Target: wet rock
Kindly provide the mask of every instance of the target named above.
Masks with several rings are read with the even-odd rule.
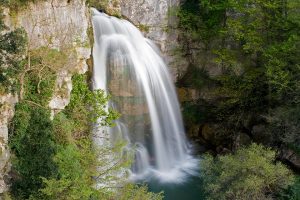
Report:
[[[268,138],[266,130],[266,126],[262,124],[258,124],[258,125],[253,126],[251,131],[252,137],[253,135],[253,140],[256,142],[265,142],[270,140],[270,138]]]
[[[189,88],[177,88],[178,97],[180,102],[192,101],[196,101],[199,97],[199,91],[195,89]]]
[[[215,151],[217,147],[221,146],[224,148],[232,149],[232,140],[231,133],[224,127],[220,124],[214,124],[210,123],[212,124],[204,124],[202,127],[201,132],[201,136],[205,142],[205,145],[207,145],[207,147]]]
[[[228,149],[222,146],[218,146],[216,149],[216,152],[219,154],[223,155],[231,153],[232,152]]]
[[[282,148],[280,155],[280,159],[282,160],[292,167],[295,171],[300,172],[300,155],[295,152],[294,150],[286,148],[284,148],[283,150]]]
[[[139,89],[135,81],[129,80],[123,82],[118,81],[121,79],[113,79],[115,80],[111,80],[108,87],[109,87],[110,94],[114,96],[125,97],[138,97],[143,95],[143,93]]]
[[[121,114],[135,116],[147,114],[149,112],[148,109],[147,105],[145,104],[134,104],[126,103],[122,105]]]
[[[205,124],[202,128],[202,136],[205,140],[209,141],[213,141],[215,137],[215,132],[213,128],[213,125],[211,125]]]
[[[241,146],[250,144],[252,140],[249,135],[243,132],[239,132],[237,135],[236,141],[234,141],[238,144],[235,146]]]
[[[201,126],[197,124],[194,124],[190,126],[188,130],[188,136],[192,138],[199,138],[197,137],[201,136]]]

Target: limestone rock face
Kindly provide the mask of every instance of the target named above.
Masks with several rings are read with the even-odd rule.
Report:
[[[70,50],[70,53],[67,64],[63,66],[58,70],[56,86],[53,98],[49,105],[53,112],[53,114],[62,109],[69,103],[70,97],[70,93],[72,89],[71,76],[76,71],[82,73],[86,72],[88,68],[86,62],[86,61],[90,56],[91,50],[87,33],[90,25],[90,17],[88,8],[83,0],[74,0],[70,1],[64,0],[51,0],[43,2],[43,1],[32,4],[25,10],[20,12],[14,20],[11,20],[12,26],[23,27],[28,34],[29,42],[29,49],[35,49],[44,46],[62,51]]]
[[[87,31],[89,27],[89,12],[88,7],[86,7],[85,1],[79,0],[73,0],[68,2],[67,0],[51,0],[53,1],[38,2],[30,5],[29,8],[22,12],[18,13],[17,17],[15,20],[16,26],[24,28],[28,34],[29,40],[29,48],[34,49],[44,46],[62,51],[69,50],[72,55],[69,55],[69,60],[67,64],[59,69],[57,78],[56,89],[52,100],[49,105],[51,109],[55,111],[64,109],[65,106],[69,103],[70,97],[70,93],[72,88],[71,79],[72,73],[75,71],[83,73],[83,72],[87,71],[87,65],[85,61],[90,57],[90,46]]]
[[[30,4],[25,8],[17,13],[13,10],[4,9],[4,20],[6,25],[12,29],[20,27],[24,28],[28,36],[28,49],[32,50],[44,47],[64,52],[69,51],[67,61],[57,69],[57,76],[55,92],[49,106],[52,110],[53,115],[60,110],[64,109],[70,100],[70,93],[72,89],[71,75],[76,72],[83,73],[89,69],[85,61],[90,58],[91,52],[91,46],[89,43],[88,30],[90,27],[90,16],[89,9],[86,5],[84,0],[48,0],[44,1],[39,1]],[[11,94],[0,96],[0,108],[1,112],[0,127],[0,200],[1,198],[1,193],[5,192],[8,188],[7,184],[4,179],[10,167],[9,160],[9,150],[7,145],[8,135],[8,122],[13,117],[14,111],[14,106],[18,98]]]
[[[27,8],[9,17],[8,13],[5,22],[10,27],[22,27],[26,30],[28,37],[28,49],[37,49],[41,47],[46,47],[63,51],[67,50],[71,52],[69,56],[67,64],[61,67],[58,71],[58,75],[54,97],[50,103],[50,107],[54,110],[61,110],[68,104],[70,96],[71,86],[71,75],[76,71],[82,73],[86,72],[88,68],[86,62],[91,53],[91,47],[87,33],[90,26],[90,18],[89,9],[83,0],[74,0],[70,1],[66,0],[50,0],[46,1],[41,1],[30,4]]]
[[[14,106],[17,101],[18,101],[17,97],[11,94],[7,94],[7,95],[0,96],[0,110],[1,114],[0,123],[0,195],[8,189],[7,185],[4,180],[8,173],[10,169],[10,165],[9,161],[10,155],[8,147],[8,124],[9,122],[12,118],[14,114]],[[0,198],[1,200],[1,195]]]
[[[183,59],[177,61],[172,51],[176,48],[178,35],[176,29],[168,30],[172,25],[176,23],[176,18],[169,16],[169,9],[178,6],[181,0],[120,0],[120,4],[121,14],[127,18],[144,32],[145,36],[155,42],[161,50],[166,63],[168,64],[169,68],[174,80],[182,73],[184,72],[187,67],[186,63]],[[176,66],[174,61],[176,60]]]
[[[283,148],[280,153],[280,159],[286,162],[291,166],[298,172],[300,172],[300,157],[294,150],[286,148]]]
[[[87,39],[87,29],[89,24],[89,20],[88,9],[86,6],[84,1],[80,0],[74,0],[70,1],[64,0],[50,0],[46,1],[39,1],[31,4],[26,8],[17,13],[15,17],[11,17],[7,22],[10,27],[23,27],[26,31],[28,33],[30,48],[37,48],[43,46],[54,48],[60,48],[64,44],[71,44],[74,42],[85,42]]]
[[[52,118],[54,114],[65,108],[65,107],[70,101],[70,93],[72,89],[72,82],[71,77],[72,79],[72,74],[68,73],[68,71],[65,70],[61,71],[57,74],[57,76],[56,85],[54,95],[52,99],[49,104],[49,106],[52,110]]]
[[[196,101],[199,97],[199,91],[195,90],[197,89],[187,88],[183,88],[183,87],[181,88],[177,88],[178,97],[180,102],[191,101]]]

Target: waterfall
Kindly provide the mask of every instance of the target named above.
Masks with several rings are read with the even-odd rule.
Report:
[[[94,31],[94,45],[93,52],[94,66],[93,77],[94,89],[102,89],[112,96],[109,105],[121,113],[121,117],[116,122],[116,126],[109,131],[111,139],[122,138],[128,142],[127,148],[131,149],[135,152],[134,163],[131,169],[133,179],[142,179],[155,176],[162,181],[169,181],[174,182],[183,180],[187,173],[192,173],[197,164],[196,160],[189,155],[189,146],[186,139],[176,91],[167,67],[161,57],[158,49],[149,39],[145,38],[139,30],[128,21],[112,17],[93,9],[93,15],[92,20]]]

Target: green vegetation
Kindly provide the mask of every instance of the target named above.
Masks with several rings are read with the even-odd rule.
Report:
[[[35,196],[39,193],[39,189],[44,185],[41,177],[50,177],[57,174],[57,168],[52,158],[55,154],[57,150],[53,133],[53,124],[50,118],[50,110],[48,107],[48,103],[52,96],[54,89],[56,76],[54,71],[49,67],[42,67],[43,56],[34,56],[27,59],[28,62],[24,62],[24,69],[22,69],[20,74],[21,80],[20,82],[21,86],[20,93],[21,100],[16,106],[15,111],[15,115],[10,127],[9,144],[11,150],[14,154],[12,161],[13,165],[13,169],[16,173],[16,177],[12,186],[12,193],[15,199],[27,199],[31,196]]]
[[[17,12],[25,8],[26,8],[26,6],[30,3],[35,3],[41,1],[46,1],[44,0],[0,0],[0,5],[5,6],[6,6],[12,9],[12,12],[16,13]]]
[[[162,200],[163,198],[163,193],[161,192],[157,194],[155,193],[150,192],[146,191],[149,189],[145,186],[139,186],[132,184],[128,184],[120,190],[115,198],[115,199],[122,200],[145,200],[143,199],[152,200]]]
[[[102,1],[94,0],[87,0],[86,3],[91,7],[93,7],[99,9],[106,10],[109,4],[109,0],[100,0]]]
[[[191,134],[195,132],[192,128],[199,127],[196,133],[198,141],[216,153],[233,152],[233,154],[215,157],[206,156],[202,164],[207,193],[211,199],[299,199],[299,182],[298,178],[292,185],[290,172],[281,164],[274,160],[285,160],[280,152],[287,148],[298,156],[300,151],[299,112],[300,86],[299,82],[300,72],[299,64],[300,26],[299,1],[293,0],[282,1],[278,0],[245,0],[241,1],[229,0],[190,0],[184,2],[177,11],[180,43],[180,49],[177,50],[178,56],[186,57],[189,62],[189,66],[185,74],[180,77],[177,83],[178,87],[188,88],[201,92],[197,100],[185,101],[183,105],[183,112],[186,123],[191,129]],[[252,145],[246,148],[252,142],[259,143],[276,150],[277,154],[260,145]]]
[[[190,118],[199,119],[198,123],[216,122],[221,126],[220,130],[227,130],[227,137],[232,139],[233,144],[236,139],[237,132],[244,132],[255,141],[255,137],[251,134],[253,126],[261,124],[266,127],[262,134],[272,139],[267,141],[257,141],[276,146],[285,145],[300,146],[298,127],[299,114],[292,111],[299,106],[299,78],[300,74],[299,61],[300,27],[298,10],[300,6],[299,1],[290,0],[286,1],[267,1],[253,0],[238,1],[228,0],[224,1],[198,0],[191,0],[184,3],[178,11],[181,48],[179,52],[189,58],[190,66],[187,71],[178,81],[178,86],[192,88],[198,90],[208,87],[213,100],[209,101],[201,98],[196,102],[192,102],[185,108],[204,106],[208,106],[205,112],[200,114],[208,117],[204,119],[196,116],[186,116]],[[208,76],[211,66],[221,71],[213,76]]]
[[[45,187],[41,191],[44,196],[44,199],[84,199],[109,199],[113,197],[115,193],[111,190],[108,190],[107,187],[111,187],[109,178],[105,177],[104,176],[126,166],[124,162],[120,162],[117,166],[106,171],[97,171],[98,167],[109,164],[109,160],[99,159],[98,153],[102,156],[111,156],[113,152],[108,149],[101,149],[93,148],[91,142],[86,139],[82,139],[74,144],[70,144],[66,146],[61,146],[57,154],[54,158],[55,163],[58,165],[59,173],[58,177],[54,178],[44,179]],[[100,184],[106,184],[105,187],[95,188],[96,180]],[[102,173],[104,177],[101,177]],[[115,179],[115,177],[110,177]]]
[[[91,139],[93,135],[92,132],[91,122],[101,118],[102,126],[111,125],[113,120],[117,118],[118,114],[113,111],[106,112],[105,107],[107,99],[102,91],[92,91],[88,88],[86,75],[75,75],[72,80],[73,84],[73,89],[71,95],[71,100],[66,109],[57,115],[54,120],[55,127],[54,130],[58,152],[54,157],[54,161],[58,167],[58,177],[44,178],[45,187],[41,191],[45,199],[107,199],[113,195],[112,191],[107,190],[107,188],[95,188],[96,180],[99,184],[108,185],[114,179],[119,180],[115,177],[107,178],[103,176],[111,173],[115,173],[122,168],[128,166],[127,161],[120,158],[115,166],[104,171],[96,170],[102,166],[108,165],[111,160],[107,159],[121,150],[121,145],[117,145],[113,148],[107,147],[98,148],[92,145]]]
[[[44,47],[27,52],[27,58],[23,62],[23,69],[19,72],[20,82],[20,101],[16,106],[14,118],[10,126],[9,143],[13,157],[12,161],[14,175],[11,194],[14,199],[107,199],[111,199],[121,194],[112,189],[117,184],[125,184],[126,176],[119,177],[115,174],[129,167],[130,159],[125,159],[120,153],[124,144],[120,142],[112,147],[108,146],[99,148],[93,145],[92,141],[93,133],[92,124],[97,122],[101,126],[113,126],[113,121],[120,115],[114,111],[106,108],[108,98],[101,90],[91,91],[88,85],[88,75],[74,75],[72,79],[73,87],[70,102],[66,108],[54,117],[54,121],[50,121],[50,111],[48,104],[53,95],[56,77],[56,73],[60,67],[67,63],[68,57],[62,52]],[[149,199],[162,199],[161,194],[148,193],[145,187],[139,187],[132,185],[125,185],[121,192],[130,196],[143,195]],[[96,187],[96,183],[101,186]]]
[[[139,24],[138,27],[140,30],[141,31],[147,33],[149,32],[150,28],[148,25],[143,24]]]
[[[252,144],[250,147],[237,150],[237,152],[233,154],[221,156],[214,158],[207,154],[201,162],[202,170],[202,174],[204,181],[204,187],[210,199],[249,199],[256,200],[271,199],[277,195],[293,183],[294,179],[292,172],[279,162],[275,162],[275,152],[260,145]]]
[[[18,86],[17,77],[23,65],[21,57],[25,50],[26,39],[26,35],[23,29],[16,29],[13,31],[9,31],[7,26],[4,24],[3,19],[2,8],[0,8],[0,13],[1,11],[0,18],[0,95],[9,92],[15,92]],[[6,4],[4,0],[0,0],[0,7]]]
[[[77,123],[84,122],[90,120],[84,119],[82,121],[81,117],[86,117],[94,122],[100,118],[102,119],[101,126],[111,126],[114,119],[118,118],[119,114],[109,108],[106,112],[106,102],[108,101],[108,97],[105,96],[103,91],[99,90],[91,92],[86,81],[88,76],[75,75],[72,80],[74,87],[72,91],[71,100],[65,111],[69,116],[73,116],[76,120]],[[89,107],[86,106],[89,105]]]
[[[88,86],[87,81],[87,75],[74,75],[72,79],[73,85],[70,104],[62,111],[56,115],[53,121],[50,120],[50,111],[44,102],[49,102],[49,94],[55,82],[49,82],[48,78],[52,80],[52,76],[46,77],[41,81],[51,83],[44,86],[49,90],[42,90],[39,94],[36,87],[35,76],[29,76],[25,85],[25,95],[23,100],[16,107],[16,113],[10,129],[10,145],[11,149],[14,154],[13,165],[16,176],[14,179],[12,187],[12,194],[14,199],[107,199],[111,199],[121,195],[123,199],[140,199],[140,198],[152,200],[162,199],[162,195],[147,192],[146,187],[140,187],[130,184],[125,184],[126,176],[117,176],[121,169],[123,172],[125,168],[129,167],[130,159],[124,159],[120,152],[124,144],[121,142],[111,147],[109,146],[97,147],[92,144],[93,131],[91,125],[97,119],[101,119],[100,126],[109,126],[113,124],[112,121],[118,117],[117,112],[110,110],[106,111],[106,103],[108,99],[102,91],[91,91]],[[117,183],[126,185],[118,192],[112,188],[116,187]]]
[[[120,18],[122,17],[120,11],[118,9],[120,2],[119,0],[86,0],[87,5],[90,7],[92,7],[102,11],[112,16],[114,16],[118,18]]]
[[[14,182],[12,186],[12,194],[18,199],[26,199],[31,195],[35,195],[43,185],[41,177],[49,177],[56,174],[56,166],[52,159],[52,158],[56,151],[55,142],[52,134],[53,126],[50,120],[50,113],[48,109],[42,108],[25,103],[21,103],[16,106],[16,114],[13,121],[13,127],[11,127],[10,146],[14,154],[13,165],[14,170],[18,173],[18,177]]]

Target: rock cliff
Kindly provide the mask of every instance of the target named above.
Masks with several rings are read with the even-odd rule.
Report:
[[[181,59],[177,60],[173,52],[177,45],[177,39],[178,35],[176,29],[172,29],[173,25],[177,23],[175,17],[170,15],[170,10],[174,8],[180,4],[180,0],[120,0],[120,6],[121,14],[127,18],[144,32],[146,37],[147,37],[154,41],[158,46],[162,52],[165,61],[168,65],[174,80],[185,71],[187,65],[185,61]],[[174,61],[176,60],[176,66]]]

